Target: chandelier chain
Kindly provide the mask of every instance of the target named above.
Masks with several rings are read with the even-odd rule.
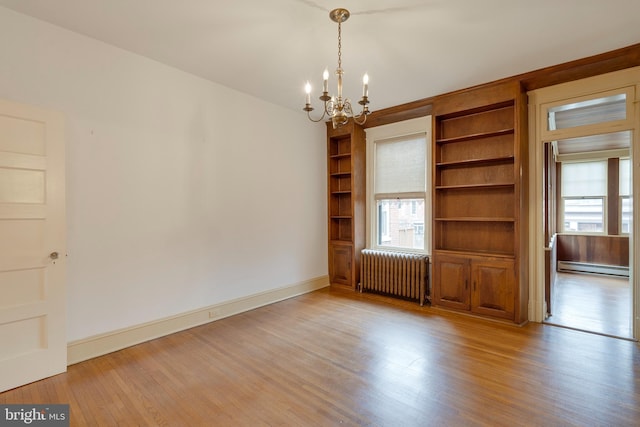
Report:
[[[341,66],[341,21],[339,21],[338,24],[338,69],[339,69],[343,68]]]

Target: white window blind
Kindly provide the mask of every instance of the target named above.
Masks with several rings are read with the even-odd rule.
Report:
[[[398,139],[375,141],[375,173],[374,192],[378,194],[426,192],[426,147],[424,134],[418,134]]]
[[[630,196],[631,194],[630,184],[631,180],[630,169],[630,159],[620,159],[619,166],[619,196]]]
[[[562,163],[562,197],[577,197],[600,196],[606,196],[607,192],[607,165],[606,161],[597,161],[593,162]]]

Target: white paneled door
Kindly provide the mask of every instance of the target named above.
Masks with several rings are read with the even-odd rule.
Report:
[[[65,218],[65,194],[63,117],[58,113],[0,100],[0,392],[66,371],[66,315],[65,270],[66,265]]]

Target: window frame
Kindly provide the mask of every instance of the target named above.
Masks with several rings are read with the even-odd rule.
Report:
[[[601,195],[573,196],[566,196],[562,195],[564,190],[562,187],[562,179],[559,183],[560,187],[560,205],[558,208],[560,219],[560,232],[568,234],[585,235],[608,235],[608,229],[607,202],[608,194]],[[565,229],[565,200],[585,200],[588,199],[602,199],[602,211],[603,231],[575,231]],[[605,158],[600,157],[592,158],[589,156],[569,161],[561,161],[561,168],[566,164],[597,162],[602,162],[604,165],[605,192],[608,191],[608,166]],[[562,173],[564,177],[564,169]]]
[[[570,234],[591,235],[605,235],[608,233],[607,226],[607,196],[562,196],[561,198],[562,202],[560,212],[561,210],[561,215],[562,233]],[[577,230],[577,231],[565,229],[565,200],[597,200],[602,200],[602,225],[603,231],[591,231]]]
[[[366,203],[366,210],[368,214],[366,220],[366,247],[372,249],[395,252],[403,252],[429,254],[431,250],[431,183],[432,167],[431,163],[432,139],[431,127],[432,123],[432,115],[365,129],[366,135],[366,160],[367,164]],[[425,135],[425,192],[389,193],[375,194],[375,142],[387,142],[394,139],[398,140],[419,134]],[[380,219],[378,213],[378,201],[387,199],[401,200],[410,199],[424,199],[424,212],[423,225],[424,241],[422,249],[394,247],[378,244],[377,226]]]
[[[551,141],[592,135],[600,133],[608,133],[633,129],[634,118],[632,113],[635,89],[632,85],[621,88],[599,92],[592,93],[585,95],[542,104],[540,107],[541,115],[544,119],[544,124],[540,130],[540,139],[543,141]],[[619,95],[625,95],[626,118],[622,120],[616,120],[567,128],[550,130],[548,126],[549,111],[561,106],[593,100],[610,97]]]

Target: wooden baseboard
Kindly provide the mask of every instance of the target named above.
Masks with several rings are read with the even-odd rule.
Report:
[[[147,341],[247,311],[329,286],[329,276],[322,276],[302,282],[232,300],[173,316],[71,342],[67,345],[67,366]]]

